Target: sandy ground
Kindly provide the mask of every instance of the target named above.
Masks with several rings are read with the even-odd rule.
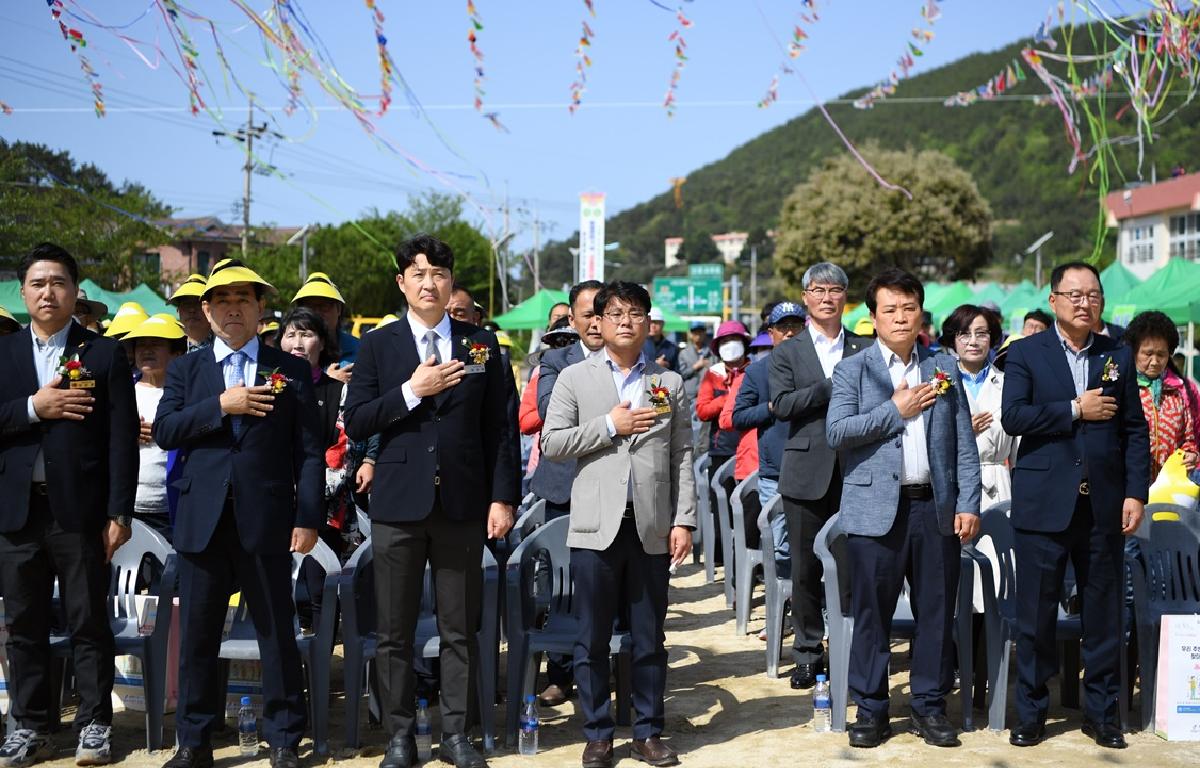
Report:
[[[688,564],[674,578],[666,631],[671,663],[668,678],[666,737],[681,754],[682,764],[691,768],[773,765],[838,766],[881,764],[904,766],[936,761],[939,768],[951,766],[1090,766],[1099,764],[1151,766],[1196,765],[1200,758],[1200,743],[1168,743],[1147,732],[1128,736],[1129,748],[1123,751],[1103,750],[1079,733],[1080,712],[1059,707],[1055,691],[1047,741],[1033,749],[1019,749],[1009,746],[1006,734],[980,730],[964,734],[960,749],[937,749],[904,732],[907,719],[907,666],[903,643],[894,648],[892,723],[897,735],[875,750],[851,750],[844,734],[817,734],[811,727],[811,692],[791,691],[787,679],[790,663],[782,669],[783,677],[773,680],[766,678],[764,645],[756,636],[764,624],[760,590],[751,623],[752,634],[736,637],[732,611],[725,609],[721,582],[705,585],[702,568]],[[492,766],[578,766],[582,747],[581,722],[573,700],[555,710],[543,709],[540,755],[530,758],[515,754],[515,748],[500,747],[489,759]],[[363,733],[364,748],[356,754],[343,749],[340,657],[335,659],[331,761],[355,768],[377,765],[387,737],[376,727]],[[159,766],[171,753],[144,751],[143,720],[138,713],[117,713],[113,745],[119,763],[137,768]],[[235,729],[216,735],[217,768],[253,763],[267,764],[265,751],[260,761],[243,760],[237,753]],[[72,766],[74,745],[65,731],[56,735],[59,758],[46,765]],[[630,729],[618,728],[615,763],[622,766],[639,765],[628,755]],[[307,739],[301,746],[302,765],[318,764]],[[950,715],[957,724],[961,721],[956,693],[950,703]],[[503,706],[497,706],[497,722],[503,723]],[[168,716],[167,743],[174,742]],[[976,721],[986,723],[984,713],[976,713]],[[67,722],[74,713],[63,712]]]

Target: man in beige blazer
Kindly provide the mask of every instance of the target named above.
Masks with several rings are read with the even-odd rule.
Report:
[[[636,716],[630,757],[657,766],[678,765],[677,753],[659,739],[663,726],[667,656],[663,641],[670,569],[689,554],[696,522],[690,414],[681,376],[658,365],[643,354],[651,302],[647,290],[633,283],[611,282],[594,297],[605,345],[600,354],[563,370],[554,387],[542,432],[542,455],[547,460],[575,459],[577,463],[572,490],[568,539],[579,628],[573,659],[587,741],[582,760],[583,768],[607,768],[612,765],[614,725],[609,692],[609,642],[615,616],[623,616],[632,636],[632,692]]]

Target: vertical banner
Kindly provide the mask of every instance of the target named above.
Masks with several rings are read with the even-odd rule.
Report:
[[[580,193],[580,229],[578,281],[593,280],[604,281],[605,207],[605,193]]]

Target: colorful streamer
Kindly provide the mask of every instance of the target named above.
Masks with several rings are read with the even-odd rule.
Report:
[[[483,67],[484,55],[478,45],[478,33],[483,31],[484,27],[473,0],[467,0],[467,12],[470,23],[468,38],[470,51],[475,61],[473,85],[474,89],[474,109],[500,130],[508,131],[499,120],[497,111],[484,112],[484,99],[486,92],[483,86],[486,77]]]
[[[106,112],[103,90],[99,77],[86,55],[82,53],[81,49],[87,47],[87,40],[81,30],[68,26],[62,19],[65,9],[61,0],[47,0],[52,19],[56,22],[64,38],[69,44],[71,51],[76,54],[81,68],[89,84],[92,94],[94,111],[97,117],[104,117]],[[11,110],[5,113],[10,114]]]
[[[367,8],[371,10],[378,53],[378,57],[381,76],[381,91],[377,115],[381,117],[385,115],[391,103],[393,64],[387,48],[387,41],[383,26],[385,19],[384,15],[374,0],[365,0]]]
[[[569,113],[573,115],[582,103],[582,98],[587,86],[587,71],[592,65],[589,51],[590,51],[594,34],[586,19],[581,22],[581,34],[574,54],[576,58],[576,76],[570,87],[571,103],[568,107]],[[585,5],[592,18],[595,19],[595,10],[593,0],[584,0]]]
[[[793,74],[788,60],[797,58],[806,48],[805,41],[809,38],[809,34],[805,27],[810,28],[818,22],[820,18],[816,6],[816,0],[802,0],[802,4],[807,10],[798,13],[799,21],[793,24],[792,37],[787,49],[787,58],[779,65],[779,71],[774,75],[765,95],[757,104],[758,108],[767,108],[778,100],[778,88],[780,80],[780,74]]]
[[[6,116],[10,116],[13,114],[13,110],[11,106],[4,102],[5,101],[0,100],[0,113]]]
[[[684,30],[689,29],[693,26],[693,22],[686,18],[680,7],[676,14],[678,25],[668,38],[668,42],[674,42],[674,54],[676,61],[669,83],[668,89],[663,102],[663,106],[667,113],[668,117],[673,117],[675,112],[676,94],[683,69],[687,61],[686,49],[687,44],[683,34]]]
[[[918,26],[913,28],[911,32],[912,39],[907,44],[906,49],[897,60],[896,65],[887,78],[878,82],[872,90],[854,102],[854,106],[859,109],[869,109],[894,94],[900,81],[908,78],[915,67],[915,59],[924,56],[924,50],[916,44],[928,45],[934,38],[935,34],[933,29]],[[943,15],[937,0],[926,0],[920,10],[920,17],[931,27]]]

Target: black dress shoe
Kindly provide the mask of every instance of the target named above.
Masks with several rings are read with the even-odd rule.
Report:
[[[860,714],[856,722],[848,726],[849,746],[859,748],[876,748],[892,735],[890,724],[886,716],[876,719]]]
[[[609,740],[588,741],[582,755],[582,768],[611,768],[613,764],[613,742]]]
[[[211,747],[179,747],[171,758],[164,764],[162,768],[213,768],[213,753]]]
[[[816,683],[816,675],[826,673],[826,666],[825,659],[823,658],[814,663],[802,663],[796,664],[791,674],[790,681],[790,687],[795,690],[806,689],[814,687]]]
[[[1045,737],[1045,731],[1044,724],[1035,722],[1020,724],[1011,730],[1009,740],[1011,745],[1019,747],[1028,747],[1035,746],[1041,742]]]
[[[913,712],[910,716],[910,731],[919,736],[928,744],[941,747],[956,747],[961,745],[956,729],[944,714],[936,714],[922,717]]]
[[[1098,746],[1113,749],[1124,749],[1127,745],[1120,727],[1112,723],[1098,723],[1085,719],[1082,725],[1083,734],[1093,739]]]
[[[410,768],[417,764],[417,753],[415,741],[412,737],[398,732],[389,742],[385,751],[383,758],[380,763],[380,768]]]
[[[270,764],[271,768],[298,768],[299,762],[297,751],[294,747],[273,747],[270,751]]]
[[[463,734],[455,734],[444,736],[439,746],[439,758],[441,762],[453,764],[457,768],[488,768],[487,762],[471,744],[467,736]]]

